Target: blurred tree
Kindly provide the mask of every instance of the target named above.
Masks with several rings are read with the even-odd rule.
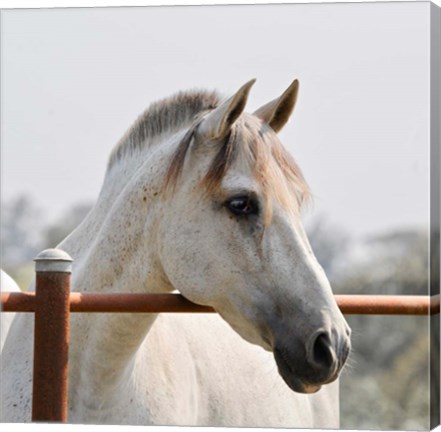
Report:
[[[7,202],[2,202],[1,209],[1,247],[2,267],[8,270],[31,261],[40,250],[41,238],[40,234],[42,229],[42,211],[33,201],[29,196],[23,195],[11,201]]]
[[[334,266],[339,260],[342,255],[346,253],[347,248],[350,244],[350,236],[338,227],[331,224],[324,215],[320,215],[305,225],[305,228],[309,241],[316,257],[330,279],[331,279],[334,271]]]
[[[350,293],[424,295],[428,295],[428,267],[429,263],[428,252],[428,234],[422,230],[402,230],[364,239],[362,242],[347,249],[347,254],[340,259],[344,262],[339,267],[339,292]]]
[[[63,217],[48,226],[44,224],[43,212],[30,197],[24,195],[8,202],[2,202],[1,209],[1,265],[16,281],[22,289],[26,289],[33,277],[34,271],[32,260],[41,250],[54,247],[79,225],[91,208],[91,204],[85,203],[75,205],[65,213]]]
[[[65,212],[63,216],[44,230],[43,237],[43,249],[55,247],[80,224],[92,208],[92,204],[88,203],[83,203],[75,205],[67,211]]]
[[[355,368],[349,367],[342,376],[341,397],[342,427],[347,428],[418,430],[428,428],[429,400],[429,338],[427,317],[395,316],[365,316],[360,315],[346,317],[353,330],[352,342],[353,346],[350,362]],[[334,291],[339,293],[374,294],[428,294],[428,237],[426,231],[412,230],[403,230],[365,239],[348,247],[346,254],[340,256],[337,275],[333,283]]]
[[[341,426],[345,429],[391,429],[408,430],[429,429],[429,338],[427,317],[395,316],[370,316],[356,315],[346,317],[353,331],[352,338],[353,349],[349,361],[342,374],[341,385]],[[426,231],[413,229],[392,231],[366,238],[352,238],[339,228],[334,226],[323,216],[319,216],[306,225],[309,240],[317,258],[325,270],[335,293],[342,294],[393,294],[428,295],[428,253],[428,236]]]

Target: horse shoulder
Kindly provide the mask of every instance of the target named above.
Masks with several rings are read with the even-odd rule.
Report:
[[[0,314],[0,327],[1,331],[0,336],[0,350],[2,350],[11,325],[14,318],[16,314],[10,312],[6,313],[2,311]],[[20,292],[20,289],[16,283],[7,273],[0,269],[1,273],[1,280],[0,282],[1,292]]]
[[[34,320],[33,314],[23,313],[19,313],[14,319],[9,329],[7,338],[3,347],[0,358],[0,372],[1,376],[0,389],[1,416],[0,422],[27,422],[31,420],[32,392],[32,371]]]

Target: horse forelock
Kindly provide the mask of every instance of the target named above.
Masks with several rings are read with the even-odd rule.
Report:
[[[239,157],[251,168],[252,174],[261,187],[265,208],[264,220],[266,225],[270,222],[272,214],[271,198],[275,199],[282,207],[288,209],[294,214],[298,214],[302,206],[310,197],[310,190],[299,167],[293,157],[288,153],[272,130],[258,119],[249,115],[242,116],[233,126],[229,134],[220,144],[217,152],[200,184],[207,194],[214,193],[221,185],[223,178]],[[164,191],[174,190],[182,171],[186,155],[188,151],[198,125],[197,121],[188,131],[178,146],[171,159],[164,182]]]

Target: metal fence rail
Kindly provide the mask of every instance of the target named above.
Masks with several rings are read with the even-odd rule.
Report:
[[[49,250],[41,253],[36,259],[36,293],[15,293],[5,292],[1,293],[1,304],[2,312],[26,312],[35,314],[32,421],[67,422],[68,359],[70,313],[100,313],[104,312],[123,313],[215,313],[213,308],[195,304],[178,294],[83,294],[70,291],[71,258],[60,250]],[[350,295],[335,295],[336,301],[343,314],[415,315],[426,316],[440,314],[440,296]]]
[[[106,294],[101,293],[91,294],[73,293],[69,295],[69,306],[70,312],[81,313],[161,313],[213,313],[217,312],[211,307],[195,304],[179,294]],[[382,295],[334,295],[336,301],[343,314],[384,315],[432,315],[440,313],[440,296]],[[35,293],[13,293],[3,292],[1,296],[1,302],[4,312],[35,312],[37,305],[37,297]]]

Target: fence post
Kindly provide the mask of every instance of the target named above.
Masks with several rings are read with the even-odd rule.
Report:
[[[42,252],[35,258],[36,282],[36,296],[34,346],[32,421],[37,422],[67,422],[67,417],[68,363],[69,333],[69,310],[70,278],[73,258],[60,249],[49,249]]]

